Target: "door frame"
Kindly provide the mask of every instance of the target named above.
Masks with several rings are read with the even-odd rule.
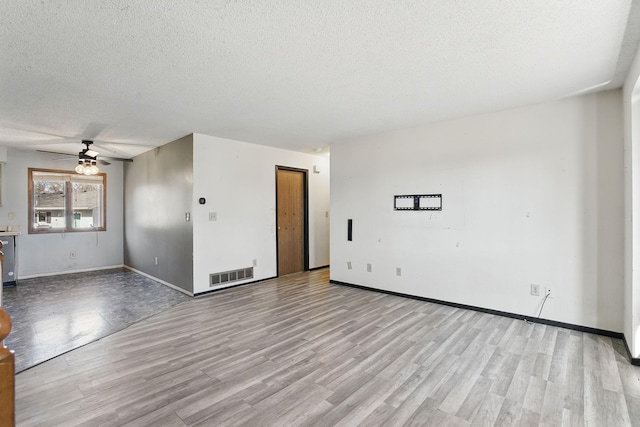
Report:
[[[275,165],[275,202],[276,206],[275,213],[276,231],[275,229],[276,241],[276,271],[277,277],[280,277],[279,266],[279,259],[278,222],[278,187],[277,182],[279,169],[280,170],[299,172],[303,174],[303,190],[304,228],[303,238],[304,252],[304,271],[309,271],[309,210],[308,195],[309,191],[308,186],[308,175],[309,169],[304,169],[279,165]]]

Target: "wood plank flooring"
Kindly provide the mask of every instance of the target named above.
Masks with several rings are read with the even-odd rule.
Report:
[[[116,333],[18,374],[17,378],[17,421],[20,426],[84,425],[89,426],[217,426],[236,425],[259,426],[418,426],[640,426],[640,386],[637,368],[629,364],[619,340],[383,294],[328,284],[328,269],[298,274],[258,284],[235,288],[179,305]]]

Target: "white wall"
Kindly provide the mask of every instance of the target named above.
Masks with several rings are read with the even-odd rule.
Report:
[[[640,47],[637,52],[624,85],[623,94],[625,149],[625,299],[624,309],[625,317],[624,332],[633,357],[640,358],[640,275],[636,272],[640,271],[640,217],[640,195],[638,191],[640,187]]]
[[[194,134],[193,208],[192,219],[194,230],[194,294],[209,291],[209,274],[252,266],[253,259],[257,260],[253,281],[277,275],[275,183],[275,165],[309,169],[309,268],[327,266],[329,262],[329,218],[324,216],[329,210],[329,161],[328,157],[311,155],[204,135]],[[209,221],[209,212],[217,212],[217,222]],[[206,198],[206,205],[197,204],[200,197]],[[320,174],[313,173],[314,164],[318,167]]]
[[[75,162],[54,161],[58,156],[9,148],[4,173],[4,191],[3,204],[0,208],[0,225],[20,226],[21,235],[17,237],[18,261],[18,279],[27,277],[123,265],[123,171],[121,162],[114,162],[108,166],[100,166],[101,171],[107,173],[107,230],[103,232],[90,232],[39,234],[28,235],[28,167],[72,170],[75,166]],[[9,213],[15,213],[15,220],[8,220]],[[76,252],[76,259],[70,259],[70,251]]]
[[[544,305],[543,318],[620,332],[623,328],[623,149],[621,92],[615,91],[473,117],[339,143],[331,146],[331,276],[333,280],[531,316],[537,315],[543,297],[530,296],[530,283],[552,289],[552,298]],[[393,210],[393,195],[443,193],[442,212],[405,212]],[[346,240],[348,218],[354,219],[352,243]],[[366,271],[366,263],[372,263],[372,273]],[[402,268],[402,276],[396,276],[396,267]],[[352,262],[353,270],[347,270],[347,261]]]

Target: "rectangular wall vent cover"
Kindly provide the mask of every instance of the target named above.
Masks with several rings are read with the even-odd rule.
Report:
[[[253,278],[253,267],[246,268],[241,269],[210,274],[210,287],[219,285]]]

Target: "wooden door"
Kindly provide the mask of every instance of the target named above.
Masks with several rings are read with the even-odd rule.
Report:
[[[304,171],[293,170],[278,168],[276,172],[277,194],[277,231],[278,253],[278,275],[280,276],[305,270],[305,188],[306,176]]]

